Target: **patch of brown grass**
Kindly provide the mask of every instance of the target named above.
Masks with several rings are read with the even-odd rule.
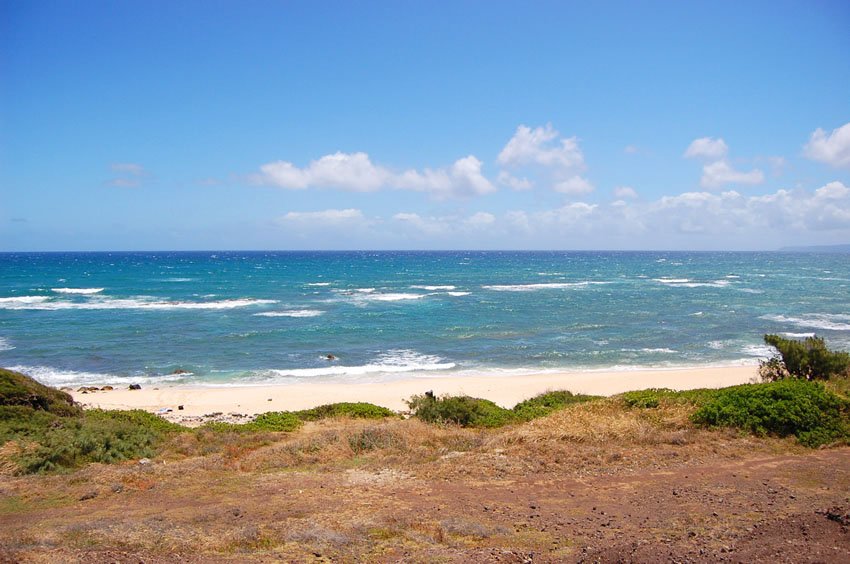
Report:
[[[618,399],[608,399],[574,405],[548,416],[513,428],[504,433],[503,439],[506,444],[546,441],[566,441],[596,445],[635,445],[685,441],[687,434],[693,427],[688,418],[694,407],[686,405],[665,405],[650,409],[626,409]]]

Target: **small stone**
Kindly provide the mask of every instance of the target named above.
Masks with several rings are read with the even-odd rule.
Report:
[[[147,465],[151,464],[151,460],[148,458],[143,458],[138,461],[139,466],[140,465]]]
[[[184,406],[183,405],[179,405],[178,408],[178,410],[184,410]]]
[[[127,388],[130,390],[140,390],[142,389],[140,384],[132,384]]]
[[[123,492],[124,488],[125,487],[121,484],[113,484],[110,490],[114,493],[119,493]]]
[[[92,490],[79,498],[80,501],[84,501],[96,498],[98,496],[98,492],[96,490]]]
[[[112,386],[106,385],[108,386],[103,386],[101,389],[101,391],[112,391],[114,388]]]

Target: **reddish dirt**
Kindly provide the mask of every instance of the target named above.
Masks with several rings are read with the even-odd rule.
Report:
[[[259,472],[222,469],[202,460],[118,467],[93,467],[70,477],[0,479],[0,562],[217,562],[221,561],[492,562],[850,562],[850,447],[790,455],[758,455],[732,460],[720,454],[706,460],[683,462],[663,468],[618,466],[586,477],[556,469],[528,474],[515,472],[496,479],[484,471],[493,453],[464,453],[451,458],[452,465],[474,470],[464,477],[426,470],[386,468]]]

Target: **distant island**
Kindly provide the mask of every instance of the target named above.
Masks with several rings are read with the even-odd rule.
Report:
[[[823,253],[850,253],[850,244],[840,244],[838,245],[827,245],[805,246],[793,246],[783,247],[779,249],[779,252],[800,252]]]

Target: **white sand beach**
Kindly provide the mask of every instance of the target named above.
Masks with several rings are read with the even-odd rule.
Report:
[[[304,409],[335,402],[369,402],[395,410],[406,410],[405,399],[429,390],[438,395],[468,395],[491,400],[505,407],[510,407],[523,400],[546,391],[559,390],[598,395],[612,395],[626,391],[650,388],[692,389],[697,388],[715,388],[752,382],[757,378],[757,366],[733,366],[678,369],[652,369],[627,371],[567,372],[506,376],[467,376],[430,378],[413,378],[377,383],[303,383],[283,385],[226,387],[150,387],[135,391],[126,389],[85,393],[71,392],[75,400],[87,406],[108,409],[142,409],[154,412],[170,409],[183,416],[200,416],[215,412],[248,414],[252,415],[265,412]]]

